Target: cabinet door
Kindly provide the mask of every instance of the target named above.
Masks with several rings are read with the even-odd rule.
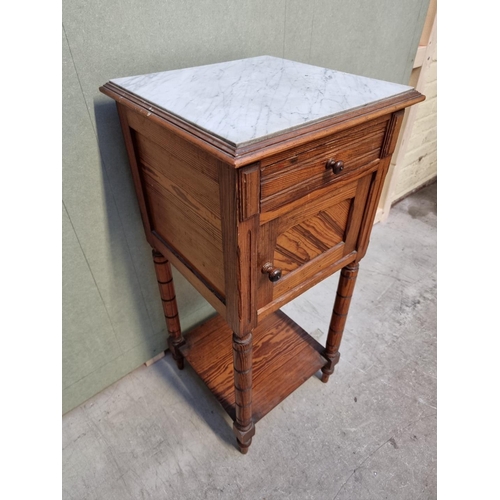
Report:
[[[370,223],[371,212],[370,207],[376,200],[376,192],[384,172],[384,162],[376,160],[369,164],[353,179],[348,177],[295,201],[271,213],[262,212],[259,242],[259,265],[263,266],[267,263],[281,270],[281,279],[271,283],[268,275],[263,273],[259,274],[258,291],[258,310],[260,316],[265,316],[356,258],[356,254],[360,246],[362,230]]]

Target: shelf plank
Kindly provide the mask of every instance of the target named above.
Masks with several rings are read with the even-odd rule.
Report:
[[[276,311],[265,318],[253,332],[253,418],[255,423],[259,420],[326,364],[326,359],[320,354],[325,348],[320,344],[285,314],[281,311]],[[185,335],[186,343],[182,346],[181,351],[185,358],[206,384],[233,420],[235,419],[235,408],[233,378],[232,332],[223,318],[219,314]]]

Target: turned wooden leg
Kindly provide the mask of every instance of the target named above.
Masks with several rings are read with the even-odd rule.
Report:
[[[253,435],[255,434],[255,428],[252,417],[252,333],[240,337],[233,333],[233,353],[236,418],[233,427],[241,453],[246,454],[251,443]]]
[[[348,265],[341,270],[341,274],[337,290],[337,293],[330,324],[324,356],[328,358],[328,362],[322,369],[323,374],[321,379],[325,384],[333,372],[335,366],[338,362],[340,357],[339,349],[355,284],[359,268],[359,263]]]
[[[184,369],[184,359],[178,348],[184,343],[181,331],[176,300],[175,292],[170,264],[168,260],[158,251],[153,248],[153,257],[157,279],[161,297],[164,313],[169,334],[168,343],[172,356],[176,362],[179,369]]]

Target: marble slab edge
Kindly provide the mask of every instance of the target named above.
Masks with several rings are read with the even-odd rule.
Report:
[[[406,108],[424,100],[425,96],[413,89],[388,98],[310,123],[258,140],[246,143],[238,146],[223,139],[181,118],[158,107],[111,82],[109,82],[98,89],[104,94],[121,104],[137,112],[164,127],[175,132],[187,140],[208,151],[221,160],[230,164],[237,168],[254,162],[266,156],[284,151],[292,142],[294,146],[298,146],[313,139],[318,139],[352,126]]]

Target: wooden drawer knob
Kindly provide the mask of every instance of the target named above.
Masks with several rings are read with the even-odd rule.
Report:
[[[270,281],[275,282],[279,280],[282,276],[282,270],[279,268],[273,267],[273,265],[271,262],[267,262],[262,268],[262,273],[265,274],[267,273]]]
[[[329,159],[326,164],[326,168],[328,169],[332,169],[332,170],[334,174],[338,174],[343,171],[344,167],[344,162],[340,160],[337,161],[333,159]]]

